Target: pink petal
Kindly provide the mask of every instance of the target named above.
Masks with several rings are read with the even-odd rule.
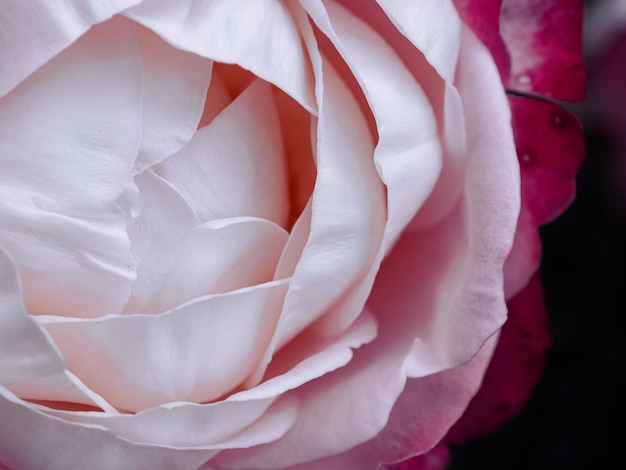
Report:
[[[500,33],[510,52],[511,58],[511,72],[510,79],[506,84],[508,88],[519,91],[535,93],[560,100],[579,100],[584,97],[586,82],[585,68],[582,53],[582,40],[583,0],[503,0],[500,18]]]
[[[314,85],[310,64],[301,46],[301,40],[286,5],[281,2],[259,2],[248,0],[241,0],[235,3],[228,0],[206,2],[191,0],[172,2],[168,0],[144,0],[141,4],[128,10],[125,14],[154,31],[176,47],[221,62],[236,64],[278,87],[310,111],[315,111]]]
[[[405,327],[420,339],[415,345],[414,358],[408,370],[411,377],[435,372],[441,368],[454,366],[467,360],[478,350],[483,342],[495,332],[505,319],[505,309],[502,291],[502,266],[512,244],[519,208],[519,173],[510,129],[507,124],[509,111],[504,92],[498,93],[499,77],[487,52],[466,29],[462,47],[458,84],[465,110],[469,152],[463,199],[443,222],[431,229],[406,233],[383,264],[373,291],[371,306],[384,322],[389,321],[384,312],[412,312],[413,319]]]
[[[450,465],[450,453],[448,448],[444,443],[440,443],[427,452],[404,462],[393,468],[393,470],[445,470]]]
[[[0,62],[3,66],[0,76],[0,97],[4,96],[29,75],[71,44],[93,25],[106,20],[125,9],[140,2],[140,0],[97,0],[79,1],[73,0],[52,4],[45,0],[35,0],[27,3],[19,0],[10,0],[3,2],[0,20]]]
[[[138,27],[138,40],[143,69],[142,114],[142,137],[134,172],[140,173],[150,166],[158,163],[175,153],[187,144],[197,129],[203,111],[205,98],[211,75],[211,61],[190,53],[175,49],[149,30]]]
[[[77,42],[53,59],[2,99],[0,110],[0,164],[3,168],[0,204],[0,214],[3,224],[0,241],[20,265],[26,305],[30,312],[78,316],[96,316],[119,311],[127,300],[135,273],[126,230],[123,198],[129,190],[131,169],[136,155],[140,134],[141,65],[135,45],[135,28],[129,21],[118,19],[94,28]]]
[[[260,360],[271,338],[287,285],[284,280],[222,295],[207,296],[160,315],[140,315],[108,316],[94,321],[44,317],[40,318],[66,358],[69,370],[118,409],[136,411],[174,401],[206,402],[218,399],[243,382]]]
[[[283,226],[286,222],[289,210],[283,145],[276,108],[271,89],[267,83],[257,80],[208,125],[197,132],[189,144],[178,153],[162,162],[155,171],[177,188],[197,213],[202,221],[232,217],[248,216],[265,218]]]
[[[446,441],[455,444],[460,444],[493,432],[517,414],[525,405],[542,372],[547,348],[550,342],[547,320],[547,314],[543,300],[540,278],[536,273],[525,289],[508,302],[509,318],[502,329],[499,341],[478,393],[469,405],[462,418],[455,424],[446,437]]]

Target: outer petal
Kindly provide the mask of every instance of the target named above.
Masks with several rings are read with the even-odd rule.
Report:
[[[509,317],[502,330],[499,341],[479,391],[465,411],[462,418],[455,424],[446,437],[446,443],[459,444],[477,438],[494,431],[518,413],[526,403],[542,372],[546,350],[550,342],[547,320],[547,314],[544,303],[539,276],[536,274],[524,290],[508,302],[509,310]]]
[[[0,62],[0,97],[3,96],[29,75],[73,42],[92,26],[105,20],[133,5],[137,4],[142,0],[61,0],[53,4],[45,0],[37,0],[26,2],[19,0],[5,0],[2,5],[2,11],[0,15]]]
[[[311,67],[303,51],[297,29],[288,12],[287,6],[278,0],[260,2],[252,0],[240,0],[236,2],[221,0],[206,2],[195,0],[185,0],[174,2],[167,0],[144,0],[139,6],[129,9],[125,14],[154,31],[176,47],[221,62],[236,64],[283,90],[310,111],[315,111],[314,87]]]
[[[0,102],[0,164],[3,168],[0,183],[0,217],[3,221],[0,242],[15,258],[21,269],[27,307],[32,313],[95,316],[119,311],[128,298],[135,272],[124,221],[126,209],[119,200],[127,190],[140,136],[141,67],[135,44],[134,27],[129,21],[120,19],[94,28],[77,42],[39,70]]]

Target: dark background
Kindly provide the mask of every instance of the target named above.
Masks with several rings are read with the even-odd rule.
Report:
[[[575,107],[585,128],[587,154],[577,179],[577,198],[564,215],[540,230],[544,248],[541,272],[553,341],[548,353],[545,372],[525,410],[515,419],[495,434],[453,449],[451,470],[481,469],[531,470],[626,470],[626,388],[623,384],[626,380],[626,229],[626,180],[616,182],[616,173],[626,155],[618,150],[617,145],[604,126],[584,112],[592,102]],[[600,81],[591,69],[589,78],[592,85]]]

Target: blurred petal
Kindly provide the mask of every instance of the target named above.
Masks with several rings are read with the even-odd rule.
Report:
[[[106,20],[125,9],[139,3],[142,0],[62,0],[53,4],[45,0],[34,0],[27,2],[20,0],[5,0],[2,4],[2,15],[0,15],[0,63],[3,67],[0,76],[0,98],[12,90],[15,86],[57,54],[74,42],[93,25]]]
[[[66,319],[58,317],[39,317],[65,356],[69,370],[78,376],[86,385],[95,390],[118,409],[136,411],[174,401],[190,401],[199,403],[216,400],[243,382],[259,362],[267,347],[274,329],[287,285],[287,281],[278,281],[226,294],[204,297],[160,315],[139,315],[109,316],[94,320]]]
[[[216,0],[209,2],[194,0],[183,0],[176,2],[165,0],[144,0],[141,4],[128,10],[125,14],[154,31],[176,47],[221,62],[234,63],[275,85],[293,98],[310,111],[315,112],[314,84],[310,64],[301,46],[301,39],[285,4],[277,0],[264,1],[242,0],[235,2],[228,0]]]
[[[138,27],[138,40],[143,68],[142,114],[142,137],[138,157],[134,169],[135,173],[140,173],[148,167],[158,163],[175,153],[187,144],[197,129],[204,107],[204,103],[211,75],[211,61],[191,53],[175,49],[149,30]]]
[[[454,3],[464,21],[490,51],[497,66],[504,83],[508,83],[511,71],[511,59],[507,48],[500,34],[500,13],[503,0],[454,0]],[[527,0],[523,0],[519,3],[523,3]]]
[[[248,216],[265,218],[283,226],[286,222],[289,213],[284,153],[276,108],[270,86],[258,79],[244,91],[240,96],[207,126],[198,131],[188,145],[175,155],[167,159],[156,168],[156,172],[176,187],[197,213],[202,221],[231,217]]]
[[[513,125],[521,173],[521,183],[522,205],[514,247],[505,265],[505,291],[508,298],[518,293],[527,283],[539,266],[541,250],[537,227],[555,219],[573,200],[575,192],[575,180],[578,169],[583,159],[585,150],[583,134],[580,124],[575,116],[558,105],[542,99],[514,96],[510,96],[509,101],[513,116]]]
[[[3,168],[0,184],[0,217],[3,221],[0,242],[12,255],[20,267],[27,309],[32,313],[83,316],[94,316],[118,312],[127,300],[134,277],[134,260],[130,253],[121,198],[125,197],[140,136],[141,65],[135,45],[135,28],[129,21],[118,19],[94,28],[77,42],[40,69],[0,102],[0,164]]]
[[[584,96],[586,85],[586,75],[582,52],[582,40],[583,0],[503,0],[500,18],[500,32],[510,52],[511,60],[511,76],[506,86],[512,90],[535,93],[559,100],[581,100]]]

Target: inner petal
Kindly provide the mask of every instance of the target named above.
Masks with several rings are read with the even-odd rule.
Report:
[[[265,82],[256,79],[247,89],[207,126],[199,130],[189,144],[178,153],[169,158],[155,168],[156,172],[176,187],[203,221],[233,217],[248,216],[265,218],[285,227],[289,211],[289,202],[285,159],[280,125],[271,87]]]

